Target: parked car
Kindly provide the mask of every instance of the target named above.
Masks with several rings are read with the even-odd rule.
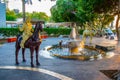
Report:
[[[114,39],[115,35],[110,28],[106,28],[108,29],[104,29],[104,34],[106,39]]]

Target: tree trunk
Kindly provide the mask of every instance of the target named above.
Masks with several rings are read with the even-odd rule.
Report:
[[[116,23],[116,28],[117,40],[120,41],[120,34],[119,21],[119,17],[120,17],[118,13]]]
[[[25,0],[22,0],[22,5],[23,17],[23,22],[25,22],[25,15],[26,17],[25,12]]]
[[[116,30],[117,36],[117,40],[120,41],[120,29],[119,24],[120,12],[120,0],[119,0],[118,9],[118,13],[116,23]]]

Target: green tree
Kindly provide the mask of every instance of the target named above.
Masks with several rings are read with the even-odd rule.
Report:
[[[75,5],[73,0],[57,0],[56,5],[52,7],[51,11],[52,15],[52,19],[56,22],[61,22],[66,21],[70,22],[71,21],[75,21],[76,19],[74,14],[73,13],[74,9],[75,11]]]
[[[47,21],[49,20],[49,17],[45,14],[47,13],[41,12],[34,12],[30,14],[31,18],[36,20],[40,20]]]
[[[59,10],[58,10],[56,5],[54,6],[50,9],[51,13],[51,19],[56,22],[63,22],[64,21],[59,13]]]
[[[82,24],[86,23],[84,22],[89,22],[93,21],[96,16],[96,15],[93,11],[93,4],[92,6],[93,2],[85,0],[76,0],[75,3],[77,5],[75,13],[79,22]]]
[[[90,0],[94,2],[93,6],[94,5],[93,9],[95,13],[96,12],[99,14],[108,14],[112,16],[116,16],[117,14],[116,27],[117,37],[120,42],[120,34],[119,36],[120,32],[118,30],[119,25],[118,27],[119,23],[120,15],[120,0]]]
[[[66,0],[57,0],[56,5],[51,8],[52,19],[56,22],[69,21],[71,21],[78,22],[81,26],[85,26],[84,25],[87,21],[90,25],[90,27],[98,29],[96,28],[98,28],[102,30],[102,29],[110,24],[110,21],[111,23],[114,19],[114,15],[112,15],[117,13],[116,10],[117,12],[116,7],[117,7],[116,4],[117,6],[116,0],[112,0],[113,1],[113,3],[111,3],[111,0],[71,0],[70,1]],[[106,4],[107,6],[107,7],[105,6]],[[111,5],[113,5],[111,7],[110,4]],[[115,6],[113,7],[112,7],[113,6]]]
[[[45,15],[47,14],[43,12],[35,12],[31,13],[27,12],[26,13],[25,12],[26,16],[30,16],[33,20],[38,20],[49,21],[49,16]],[[17,14],[17,18],[22,18],[23,13],[22,12]]]
[[[57,0],[56,5],[51,8],[52,19],[56,22],[61,22],[65,21],[68,22],[66,21],[73,22],[77,22],[83,25],[85,22],[90,22],[94,20],[95,15],[93,11],[93,4],[92,6],[93,2],[85,0]]]
[[[14,21],[18,18],[17,17],[14,11],[12,9],[11,11],[8,9],[6,9],[6,20],[9,21]]]
[[[22,18],[23,14],[21,11],[20,13],[16,14],[17,16],[17,18]]]

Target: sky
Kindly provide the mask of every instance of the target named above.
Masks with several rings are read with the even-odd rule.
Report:
[[[26,4],[26,12],[34,12],[32,11],[41,12],[45,12],[49,17],[51,15],[50,10],[51,7],[56,4],[56,1],[45,0],[41,0],[41,2],[40,2],[37,0],[32,0],[33,2],[33,4],[32,5],[28,4]],[[19,11],[22,12],[22,4],[21,0],[9,0],[8,7],[10,10],[17,9],[21,10]]]

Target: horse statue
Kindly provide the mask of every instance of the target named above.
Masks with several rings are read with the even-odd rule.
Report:
[[[95,37],[96,32],[94,28],[95,27],[90,27],[95,25],[92,24],[94,23],[88,22],[87,21],[84,25],[86,29],[83,31],[82,40],[83,44],[84,43],[86,42],[86,38],[89,37],[90,37],[90,43],[92,43],[92,39],[94,35]]]
[[[34,32],[33,33],[31,37],[30,36],[26,42],[25,41],[24,48],[22,48],[22,54],[23,62],[27,61],[25,59],[25,54],[24,56],[25,50],[25,48],[29,48],[30,50],[31,63],[31,67],[34,67],[33,60],[33,55],[35,50],[36,52],[36,65],[40,65],[40,64],[38,60],[38,55],[39,49],[41,42],[39,36],[39,32],[42,31],[42,23],[38,22],[37,22],[35,26]],[[18,54],[21,47],[20,45],[22,38],[23,37],[19,35],[18,37],[17,35],[17,38],[15,48],[16,46],[15,55],[15,59],[17,66],[19,64],[18,59]]]
[[[85,29],[87,30],[84,30],[82,38],[83,42],[86,42],[86,38],[89,37],[90,37],[90,43],[92,43],[92,39],[96,32],[93,30]]]

